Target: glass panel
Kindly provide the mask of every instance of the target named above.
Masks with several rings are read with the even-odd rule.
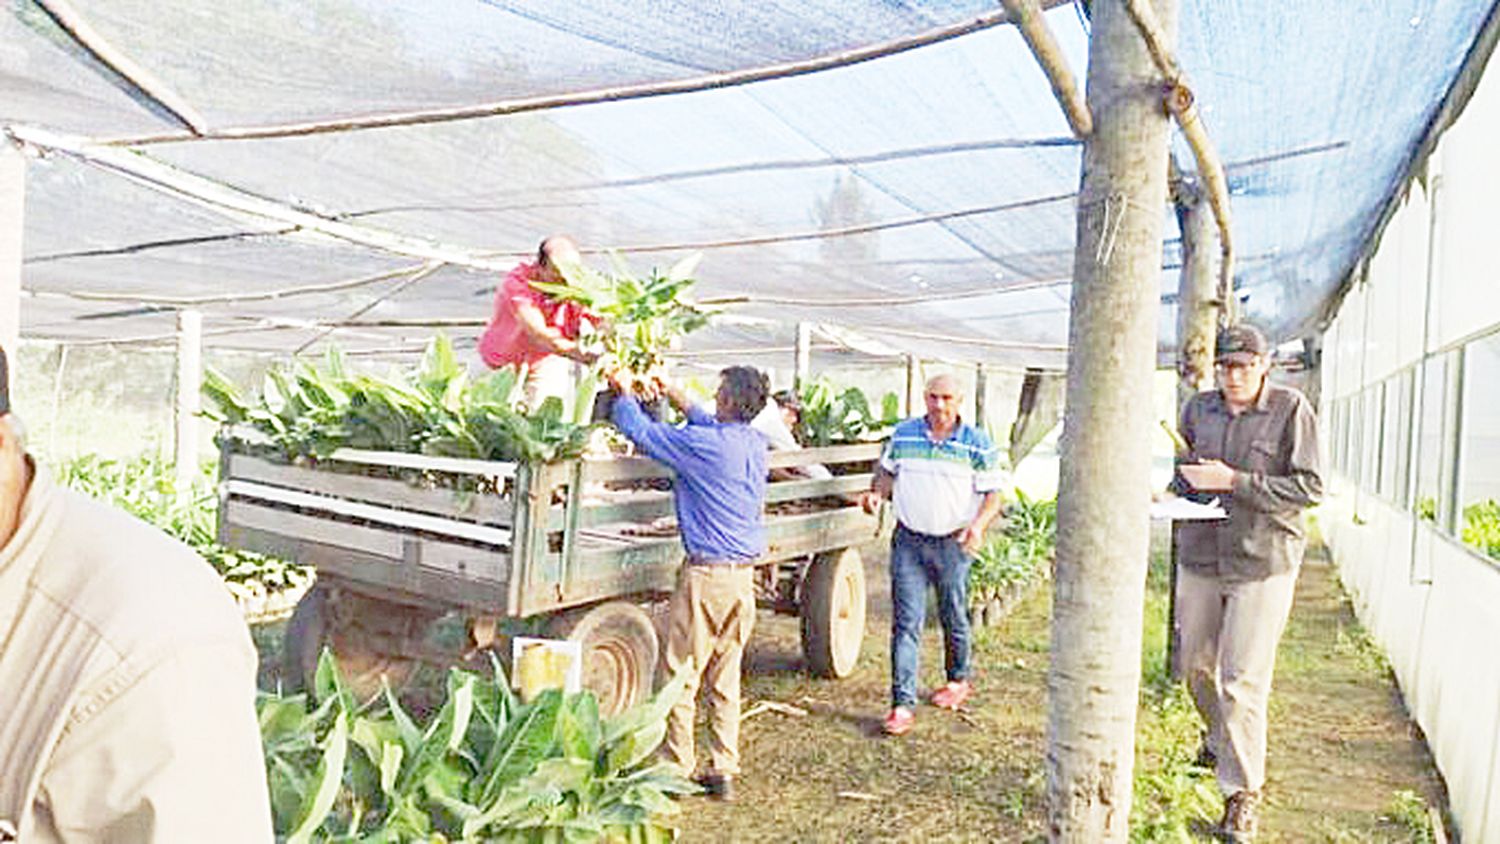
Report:
[[[1387,379],[1382,385],[1383,397],[1382,435],[1380,447],[1381,454],[1378,493],[1389,500],[1396,500],[1398,489],[1398,474],[1401,462],[1401,417],[1402,409],[1401,392],[1402,376],[1397,375]]]
[[[1427,359],[1423,366],[1421,384],[1420,413],[1418,419],[1417,450],[1416,456],[1417,474],[1413,509],[1419,519],[1436,522],[1438,517],[1442,474],[1443,440],[1443,428],[1448,362],[1448,355]]]
[[[1397,436],[1395,440],[1395,498],[1403,508],[1408,507],[1411,501],[1412,433],[1414,425],[1414,405],[1416,374],[1414,369],[1409,368],[1398,376],[1399,389],[1397,404]]]
[[[1500,387],[1500,334],[1472,343],[1465,351],[1463,374],[1463,420],[1458,469],[1461,536],[1464,542],[1495,558],[1500,559]]]
[[[1362,447],[1359,453],[1361,488],[1372,493],[1376,490],[1379,473],[1379,463],[1382,414],[1381,413],[1382,385],[1377,384],[1366,388],[1363,392],[1363,404],[1361,421],[1362,433]]]

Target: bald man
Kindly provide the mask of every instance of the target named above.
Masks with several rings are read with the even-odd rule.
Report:
[[[912,728],[915,718],[920,638],[925,616],[927,586],[937,590],[939,618],[944,631],[946,683],[934,691],[930,701],[939,708],[958,710],[972,694],[967,588],[968,570],[986,530],[1004,503],[999,491],[1005,478],[999,467],[999,451],[984,432],[962,422],[959,413],[964,396],[956,380],[946,374],[928,380],[924,394],[926,415],[901,422],[893,432],[862,505],[871,513],[884,497],[893,501],[897,525],[893,534],[890,561],[893,613],[891,650],[892,678],[892,707],[882,726],[887,735],[903,735]]]
[[[526,400],[534,406],[547,396],[557,396],[567,403],[572,395],[572,360],[588,366],[596,357],[580,348],[579,341],[584,321],[597,324],[598,318],[576,302],[556,299],[533,287],[532,282],[567,284],[562,268],[583,263],[576,242],[564,235],[554,235],[541,241],[535,261],[518,264],[497,288],[491,320],[479,340],[478,351],[485,364],[491,368],[513,365],[526,371]]]

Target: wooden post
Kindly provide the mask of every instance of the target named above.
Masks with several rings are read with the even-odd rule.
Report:
[[[981,430],[985,429],[987,404],[986,398],[987,388],[987,376],[984,364],[980,362],[976,367],[974,394],[974,415],[973,424]]]
[[[178,312],[177,381],[175,420],[175,459],[177,487],[179,492],[189,491],[198,473],[198,430],[201,405],[202,357],[202,313],[188,308]]]
[[[908,354],[906,358],[906,369],[905,416],[909,418],[920,414],[923,405],[920,361],[914,355]]]
[[[1071,342],[1061,454],[1052,651],[1049,673],[1048,780],[1048,836],[1053,842],[1122,842],[1128,840],[1149,530],[1151,444],[1155,419],[1141,391],[1154,374],[1163,210],[1167,200],[1168,120],[1161,101],[1162,79],[1122,0],[1094,0],[1086,98],[1095,129],[1084,141],[1070,320]],[[1156,0],[1154,6],[1168,38],[1176,34],[1176,0]]]
[[[20,298],[22,261],[22,242],[24,226],[25,157],[19,148],[4,139],[0,139],[0,343],[13,363],[18,358]]]
[[[797,330],[795,352],[794,388],[799,395],[810,378],[811,356],[812,324],[806,322],[798,322],[796,326]]]

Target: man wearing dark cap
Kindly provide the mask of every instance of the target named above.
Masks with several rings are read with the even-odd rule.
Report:
[[[211,568],[189,548],[129,516],[55,484],[24,450],[15,417],[9,411],[0,349],[0,842],[258,842],[272,841],[271,816],[254,703],[256,655],[242,617]]]
[[[1218,389],[1196,394],[1184,407],[1179,428],[1191,451],[1180,457],[1172,488],[1179,493],[1201,492],[1219,497],[1228,513],[1227,520],[1182,522],[1177,528],[1178,572],[1176,606],[1179,666],[1208,729],[1200,759],[1213,767],[1227,803],[1219,832],[1231,842],[1252,841],[1257,827],[1257,811],[1264,782],[1268,702],[1277,645],[1287,621],[1304,548],[1303,511],[1322,495],[1315,412],[1306,398],[1296,390],[1269,383],[1270,351],[1264,334],[1249,324],[1239,324],[1220,333],[1216,357]]]

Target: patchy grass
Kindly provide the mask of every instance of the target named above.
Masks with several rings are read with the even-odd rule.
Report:
[[[745,706],[764,699],[790,703],[810,711],[804,718],[766,711],[744,722],[741,739],[744,770],[734,805],[691,798],[682,820],[682,842],[844,841],[1031,842],[1044,840],[1046,692],[1050,629],[1050,584],[1035,589],[999,627],[976,630],[977,695],[963,716],[921,706],[914,732],[897,740],[880,736],[879,725],[889,703],[889,604],[884,545],[865,546],[871,610],[861,665],[849,679],[832,681],[809,678],[803,669],[796,618],[762,614],[746,660]],[[1263,819],[1262,842],[1424,842],[1434,840],[1426,806],[1444,806],[1443,788],[1420,736],[1405,715],[1383,659],[1354,619],[1325,561],[1309,560],[1299,584],[1296,604],[1280,653],[1271,710],[1268,800]],[[1186,693],[1166,678],[1166,575],[1158,564],[1148,587],[1132,837],[1133,841],[1204,841],[1222,805],[1210,772],[1192,766],[1201,726]],[[934,617],[922,643],[922,679],[928,687],[941,681],[941,651]],[[274,660],[278,637],[272,628],[257,636],[264,660]]]

